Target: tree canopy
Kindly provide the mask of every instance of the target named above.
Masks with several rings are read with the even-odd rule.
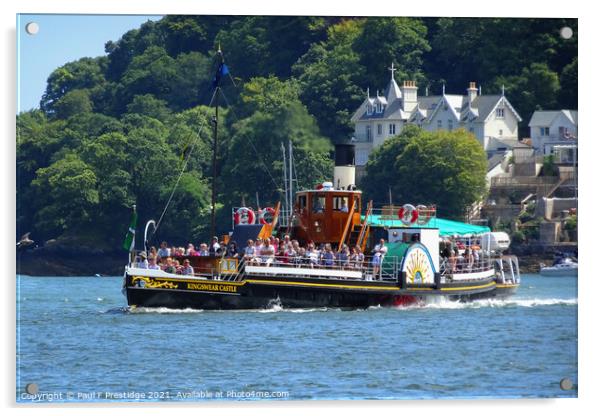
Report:
[[[390,76],[387,67],[394,63],[397,82],[410,78],[418,82],[419,91],[429,85],[432,92],[446,83],[449,92],[464,92],[468,81],[478,81],[486,94],[505,86],[507,96],[524,119],[520,127],[524,133],[531,114],[536,109],[577,108],[577,47],[578,27],[576,19],[513,19],[378,17],[235,16],[167,16],[124,33],[120,40],[105,43],[105,56],[83,58],[64,64],[50,73],[38,108],[17,115],[17,234],[32,230],[41,240],[92,229],[107,245],[118,246],[123,233],[114,231],[114,224],[127,224],[131,205],[136,203],[141,220],[159,216],[183,168],[179,184],[162,225],[162,236],[178,240],[207,238],[211,168],[212,121],[216,99],[220,106],[218,162],[218,229],[224,233],[230,226],[230,205],[253,200],[257,191],[264,206],[275,203],[283,191],[281,144],[293,143],[298,187],[310,186],[331,176],[332,144],[348,140],[352,132],[350,117],[363,100],[366,88],[384,89]],[[374,153],[367,168],[372,179],[364,191],[375,198],[387,195],[390,184],[397,199],[438,203],[441,213],[459,217],[464,207],[482,196],[482,155],[467,132],[429,134],[409,129]],[[214,54],[219,45],[231,72],[222,81],[222,93],[213,96],[212,80],[218,64]],[[558,32],[564,25],[573,28],[572,39],[562,39]]]
[[[385,202],[390,187],[395,203],[435,204],[440,216],[461,219],[470,205],[478,201],[484,196],[486,189],[485,177],[487,164],[485,151],[474,136],[464,130],[428,132],[411,125],[403,129],[400,135],[389,139],[370,156],[362,186],[367,197],[381,203]]]

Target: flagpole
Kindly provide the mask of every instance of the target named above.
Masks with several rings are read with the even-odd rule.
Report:
[[[221,72],[219,76],[216,73],[214,98],[215,96],[215,114],[213,118],[214,128],[212,164],[212,181],[211,204],[211,229],[210,238],[216,235],[216,221],[215,217],[216,203],[216,189],[217,167],[218,134],[219,106],[218,107],[220,88],[219,82],[221,77]],[[221,47],[218,47],[218,72],[222,71],[223,60],[223,56],[221,51]]]

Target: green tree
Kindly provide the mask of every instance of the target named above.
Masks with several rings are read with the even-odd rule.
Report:
[[[265,77],[272,75],[282,78],[290,76],[292,66],[309,48],[312,43],[323,39],[328,23],[326,19],[319,17],[293,16],[247,16],[239,20],[234,21],[229,27],[222,29],[215,38],[215,48],[219,44],[224,52],[225,57],[236,76],[246,80],[256,76]]]
[[[125,33],[117,42],[109,41],[105,44],[105,51],[108,55],[108,60],[106,74],[107,80],[114,81],[119,81],[130,64],[135,57],[143,54],[145,50],[151,46],[164,45],[165,36],[159,28],[160,22],[147,21],[137,29],[131,30]]]
[[[104,56],[97,58],[83,58],[74,62],[70,62],[58,68],[51,73],[47,81],[47,86],[40,103],[40,108],[48,115],[54,114],[55,110],[55,106],[66,94],[75,90],[89,90],[102,85],[106,82],[104,74],[107,64],[107,60]]]
[[[399,69],[395,74],[396,80],[412,79],[421,82],[425,78],[422,71],[423,55],[431,49],[427,38],[427,28],[420,19],[404,17],[371,17],[364,23],[362,32],[354,43],[354,49],[360,54],[360,63],[366,68],[371,68],[366,75],[366,81],[369,85],[378,86],[383,85],[384,80],[389,79],[387,67],[393,62]]]
[[[237,113],[239,117],[245,117],[251,115],[256,111],[265,112],[271,112],[290,103],[299,101],[299,84],[293,80],[281,81],[276,76],[270,76],[266,78],[258,77],[252,78],[244,84],[239,100],[240,102],[239,109]]]
[[[174,76],[169,83],[169,92],[165,97],[170,107],[175,111],[180,111],[201,104],[209,104],[211,99],[212,87],[211,83],[213,75],[211,67],[211,59],[201,53],[195,52],[179,54],[175,60],[175,66],[177,69]]]
[[[255,192],[258,192],[260,200],[270,205],[279,200],[283,190],[283,166],[281,145],[288,146],[288,139],[292,140],[296,171],[299,185],[310,186],[332,176],[332,162],[328,156],[330,145],[329,141],[320,135],[319,130],[314,120],[300,103],[294,102],[278,108],[269,113],[256,112],[251,116],[234,124],[228,157],[224,162],[220,179],[221,198],[227,211],[233,206],[238,206],[243,198],[247,201],[255,201]],[[229,212],[222,217],[229,223]]]
[[[36,227],[48,235],[56,235],[69,228],[76,228],[88,222],[99,201],[99,195],[97,189],[97,178],[92,168],[84,162],[75,154],[67,154],[66,156],[47,167],[38,170],[36,179],[32,183],[36,193],[36,204],[39,209],[35,215]]]
[[[127,105],[127,112],[132,113],[145,115],[158,120],[164,123],[170,118],[171,112],[167,106],[167,103],[163,100],[159,100],[149,93],[144,95],[135,95],[131,103]]]
[[[558,100],[560,108],[567,109],[578,109],[578,61],[576,55],[572,62],[568,65],[564,67],[560,76],[560,80],[561,90],[559,94]]]
[[[119,99],[125,110],[125,104],[130,102],[135,95],[151,94],[160,99],[166,99],[171,92],[171,85],[173,81],[177,76],[178,70],[175,60],[167,54],[164,48],[154,45],[149,47],[140,55],[133,57],[130,64],[120,80],[120,87],[117,93]]]
[[[524,118],[528,120],[533,111],[545,109],[554,109],[557,105],[557,96],[560,89],[560,84],[558,74],[551,70],[546,64],[540,63],[533,63],[527,68],[523,68],[519,76],[513,76],[505,78],[501,77],[496,80],[497,85],[501,88],[503,84],[506,88],[506,94],[513,105]]]
[[[310,49],[298,62],[293,68],[294,74],[298,77],[301,88],[301,100],[307,106],[310,113],[316,118],[321,131],[334,142],[341,141],[348,139],[352,131],[350,119],[353,111],[362,102],[363,94],[360,85],[365,84],[366,70],[360,63],[360,57],[353,49],[353,43],[362,32],[364,20],[346,20],[328,28],[328,40],[313,45]]]
[[[77,89],[68,92],[55,103],[54,108],[56,117],[62,119],[67,119],[75,115],[92,112],[93,107],[89,92],[85,90]]]
[[[473,135],[463,130],[428,132],[413,126],[407,126],[400,135],[386,140],[383,145],[372,153],[366,168],[366,175],[362,182],[362,188],[368,198],[378,202],[387,200],[388,191],[390,186],[396,203],[436,204],[439,216],[461,219],[467,207],[482,198],[486,190],[485,178],[486,170],[486,156],[482,148]]]

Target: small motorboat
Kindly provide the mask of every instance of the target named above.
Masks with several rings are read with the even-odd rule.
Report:
[[[545,276],[577,276],[578,272],[578,263],[569,257],[565,257],[557,262],[551,266],[546,266],[542,264],[540,270],[540,275]]]

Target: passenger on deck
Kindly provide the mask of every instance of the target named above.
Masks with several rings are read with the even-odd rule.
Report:
[[[472,251],[473,261],[474,265],[476,265],[476,267],[480,267],[479,261],[480,263],[480,258],[479,251],[473,247]]]
[[[454,250],[454,255],[455,261],[454,263],[455,267],[454,271],[462,271],[464,270],[466,265],[465,261],[464,256],[460,255],[458,248],[456,247]]]
[[[347,203],[347,199],[345,198],[343,198],[342,206],[341,207],[340,212],[347,213],[349,212],[349,209]]]
[[[157,253],[158,258],[166,258],[170,256],[170,250],[167,246],[167,242],[165,241],[163,241],[160,246],[160,248]]]
[[[360,247],[356,245],[353,249],[353,252],[351,256],[351,266],[355,269],[362,269],[363,267],[364,259],[364,255],[361,251]]]
[[[137,268],[148,269],[148,264],[147,257],[145,252],[141,252],[137,260],[136,266]]]
[[[259,238],[257,238],[255,242],[254,251],[255,249],[255,258],[256,258],[258,262],[260,262],[261,256],[261,252],[263,245],[263,241]]]
[[[237,245],[235,241],[231,241],[228,246],[227,251],[227,256],[230,257],[238,257],[238,249]]]
[[[379,242],[375,247],[373,251],[374,255],[372,262],[373,268],[373,275],[375,279],[380,279],[381,267],[384,258],[388,250],[385,244],[385,240],[381,238]]]
[[[148,269],[156,270],[160,270],[160,268],[156,261],[156,257],[152,256],[148,258],[149,265],[148,263]]]
[[[171,257],[167,257],[165,261],[165,263],[163,263],[163,271],[165,271],[167,273],[176,273],[176,269],[173,263],[173,261]]]
[[[183,263],[183,266],[181,270],[181,274],[184,275],[194,275],[194,270],[192,266],[190,265],[190,261],[187,259],[185,259]]]
[[[219,255],[220,250],[220,246],[218,237],[216,236],[214,236],[209,247],[209,254],[213,256],[215,256]]]
[[[321,264],[327,267],[333,267],[335,262],[335,256],[333,252],[330,244],[326,244],[322,253],[321,258]]]
[[[198,255],[196,250],[193,244],[191,243],[189,243],[185,253],[186,256],[194,256]]]
[[[349,248],[344,243],[341,249],[337,254],[336,257],[336,262],[338,267],[342,269],[346,269],[349,268],[350,256]]]
[[[269,266],[273,263],[275,254],[275,251],[273,245],[271,245],[268,239],[265,239],[263,245],[261,249],[261,263],[264,265]]]
[[[284,258],[286,263],[295,264],[296,262],[297,253],[294,249],[293,247],[293,243],[289,242],[286,246],[286,249],[284,253]]]
[[[474,263],[474,259],[471,252],[470,248],[467,247],[465,250],[464,255],[464,260],[468,271],[472,270],[473,265]]]
[[[280,243],[276,252],[277,262],[284,263],[288,263],[288,259],[286,257],[286,248],[284,242],[280,242]]]
[[[300,247],[297,251],[297,255],[295,259],[295,264],[299,265],[300,266],[308,265],[309,264],[309,260],[306,255],[306,249],[302,247]]]
[[[243,260],[247,263],[251,265],[255,264],[255,251],[253,243],[253,240],[249,239],[247,242],[247,246],[244,248],[243,253]]]
[[[157,251],[156,247],[152,246],[151,245],[149,252],[149,260],[150,258],[151,257],[157,257]]]
[[[209,256],[209,252],[208,247],[206,243],[201,243],[199,247],[199,256]]]
[[[308,246],[306,253],[306,257],[311,268],[315,267],[319,262],[319,254],[317,250],[315,248],[313,243],[309,243]]]

